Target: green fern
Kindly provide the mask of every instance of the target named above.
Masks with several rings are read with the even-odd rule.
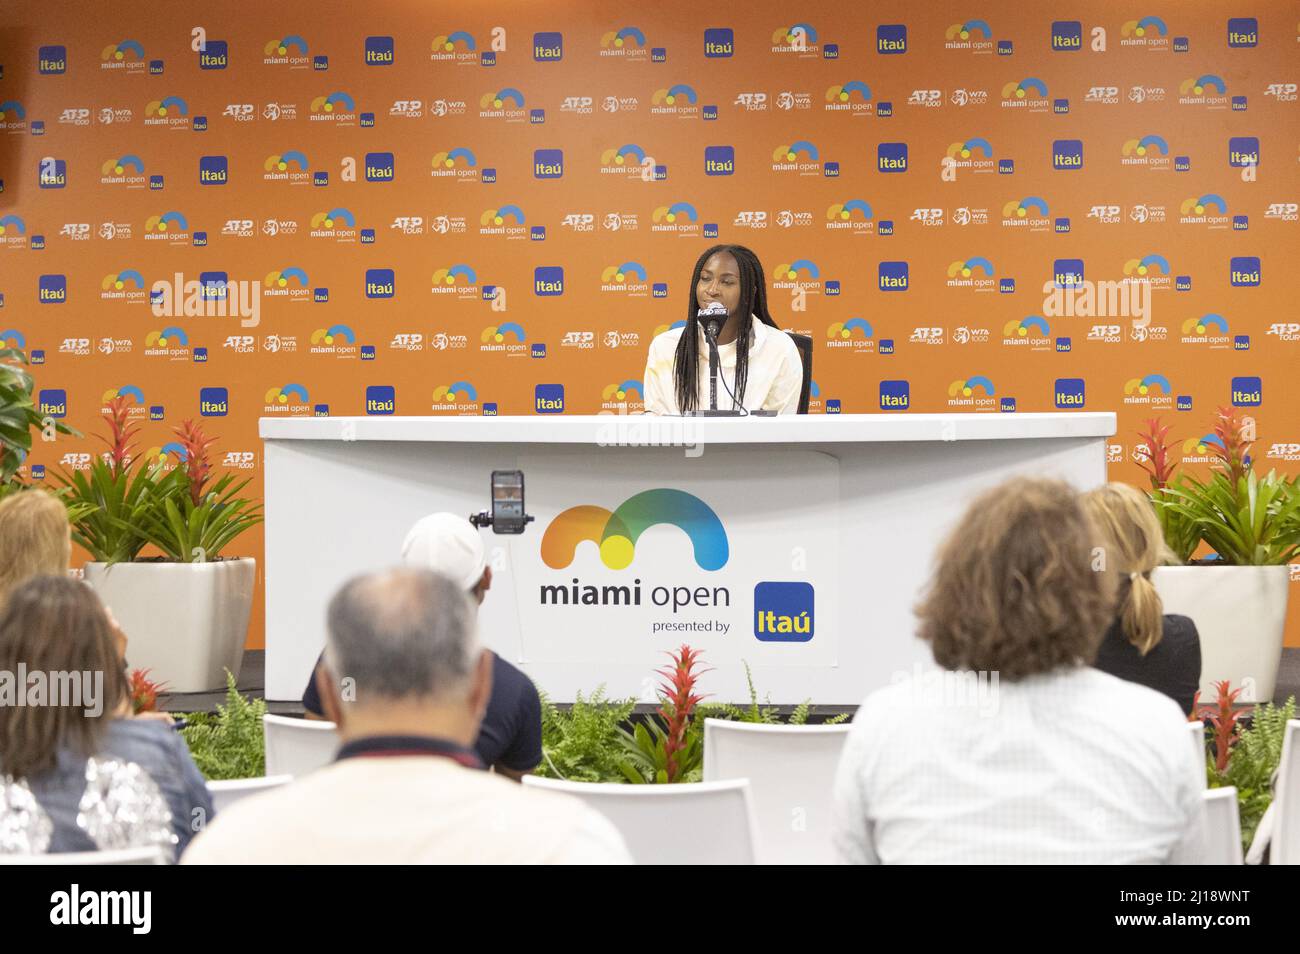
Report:
[[[590,782],[624,782],[625,778],[618,765],[623,754],[620,742],[619,726],[630,717],[635,705],[635,699],[607,700],[603,684],[586,698],[579,693],[573,705],[566,711],[558,709],[545,693],[541,693],[543,763],[535,770],[538,776]]]
[[[268,709],[264,700],[247,698],[237,691],[235,676],[227,670],[227,693],[225,705],[218,705],[216,714],[194,713],[184,717],[188,723],[181,731],[197,767],[207,780],[217,780],[259,777],[265,775],[265,747],[262,720]]]
[[[1226,771],[1221,774],[1216,771],[1212,759],[1208,767],[1210,787],[1236,786],[1239,804],[1241,833],[1244,849],[1249,848],[1262,817],[1272,800],[1272,777],[1280,763],[1287,722],[1296,716],[1296,699],[1292,695],[1280,709],[1270,702],[1257,706],[1252,714],[1251,725],[1240,730],[1238,740],[1233,746]]]

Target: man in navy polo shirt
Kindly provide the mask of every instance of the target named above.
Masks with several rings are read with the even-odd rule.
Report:
[[[517,780],[542,762],[540,697],[531,680],[520,670],[488,649],[493,661],[491,696],[474,747],[481,762],[498,773]],[[461,584],[477,605],[481,604],[492,581],[491,568],[486,565],[485,550],[479,532],[463,517],[444,512],[429,515],[418,521],[407,534],[402,546],[403,561],[408,566],[431,569]],[[309,719],[324,719],[318,682],[321,677],[320,660],[303,695],[302,703]]]

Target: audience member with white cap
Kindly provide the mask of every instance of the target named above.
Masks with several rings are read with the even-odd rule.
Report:
[[[631,863],[625,844],[610,822],[577,798],[518,785],[487,772],[471,748],[490,696],[494,663],[478,641],[475,606],[462,583],[425,569],[397,568],[353,578],[331,599],[321,689],[325,715],[337,723],[342,744],[335,761],[282,787],[242,800],[223,811],[191,844],[181,861],[186,864]],[[336,673],[350,674],[350,700],[344,703]]]
[[[474,748],[482,764],[516,780],[536,767],[542,761],[540,697],[531,680],[520,670],[490,650],[484,651],[492,660],[492,691]],[[492,581],[491,568],[486,565],[485,548],[479,531],[464,518],[451,513],[441,512],[425,516],[413,525],[402,544],[401,555],[405,565],[433,570],[461,586],[471,597],[476,605],[481,604]],[[321,687],[322,669],[319,662],[302,700],[309,718],[324,718]]]

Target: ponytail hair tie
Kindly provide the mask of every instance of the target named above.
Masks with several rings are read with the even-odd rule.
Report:
[[[1129,574],[1130,583],[1135,583],[1137,579],[1143,575],[1139,571],[1134,571]]]

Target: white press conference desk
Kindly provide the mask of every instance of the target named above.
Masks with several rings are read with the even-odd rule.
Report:
[[[685,643],[700,648],[712,669],[700,686],[716,701],[745,701],[747,663],[760,693],[776,703],[854,704],[901,673],[932,665],[927,647],[915,639],[914,605],[930,573],[936,547],[975,494],[1016,474],[1056,476],[1084,489],[1106,481],[1105,442],[1116,430],[1114,413],[838,415],[735,419],[696,419],[614,416],[263,418],[266,532],[266,696],[273,700],[299,699],[324,641],[324,608],[339,584],[357,573],[399,563],[402,539],[416,518],[437,510],[466,515],[488,509],[492,469],[523,469],[527,511],[537,519],[518,537],[483,532],[494,581],[478,616],[483,642],[523,669],[557,702],[604,685],[610,696],[650,699],[664,652]]]

